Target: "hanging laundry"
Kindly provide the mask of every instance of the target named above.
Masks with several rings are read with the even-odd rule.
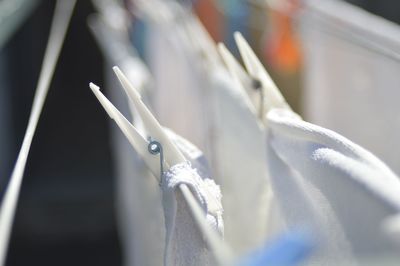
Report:
[[[301,183],[296,178],[298,174],[296,169],[287,169],[277,160],[273,160],[279,156],[269,151],[268,164],[271,177],[273,181],[273,188],[284,216],[286,220],[285,224],[291,228],[295,226],[308,230],[312,230],[318,237],[323,244],[321,249],[312,261],[317,264],[341,261],[347,264],[355,263],[355,255],[352,254],[353,250],[351,244],[346,235],[348,233],[328,202],[324,201],[324,197],[319,191],[319,186],[317,189],[308,187],[308,182]],[[274,84],[248,45],[239,33],[236,39],[247,69],[251,75],[261,81],[262,87],[266,90],[264,94],[271,96],[264,109],[268,111],[268,117],[275,112],[279,112],[282,116],[296,120],[300,119],[297,114],[293,113],[287,105]],[[220,50],[228,65],[232,74],[236,80],[243,80],[240,68],[222,45]],[[293,160],[301,166],[305,163],[306,159],[301,157],[299,153],[303,147],[302,143],[298,144],[300,147],[295,146],[291,147],[285,143],[286,152],[293,156]],[[268,131],[267,137],[268,147],[274,136],[270,133],[272,130],[271,119],[267,119],[266,123]],[[380,221],[370,228],[379,228],[384,219],[380,216]],[[289,143],[296,142],[291,135],[288,139]],[[307,192],[298,192],[307,187]],[[325,166],[324,170],[328,172],[329,167]],[[304,174],[304,179],[311,178]],[[312,171],[306,173],[312,176]],[[386,241],[391,242],[389,238],[386,237]],[[396,176],[393,180],[398,182]],[[389,216],[398,212],[394,211]],[[380,230],[375,230],[379,235]],[[254,102],[251,97],[250,101]],[[277,139],[282,136],[278,135]],[[386,170],[382,170],[384,174]]]
[[[207,265],[212,258],[211,254],[218,259],[219,253],[209,253],[202,233],[209,235],[215,235],[214,228],[219,230],[222,235],[223,229],[221,197],[219,189],[212,180],[200,178],[197,171],[191,167],[189,163],[175,145],[164,130],[142,102],[138,93],[132,86],[125,75],[115,66],[114,71],[138,113],[142,118],[143,124],[150,141],[145,140],[141,135],[111,103],[104,96],[96,85],[91,83],[90,87],[111,118],[114,119],[129,141],[142,158],[163,188],[163,203],[166,229],[166,244],[164,254],[164,265],[188,265],[195,258]],[[197,216],[189,216],[188,209],[196,209],[199,203],[205,212]],[[185,197],[185,205],[178,204],[182,201],[175,199],[179,194],[175,193],[176,186]],[[181,229],[189,223],[197,224],[200,230],[194,226],[189,226],[184,234],[177,228],[175,223],[180,224]],[[190,245],[183,245],[185,241],[192,241]],[[157,167],[156,153],[160,159]],[[186,251],[181,253],[176,248]],[[182,171],[176,170],[183,166]],[[166,172],[162,169],[167,166]]]
[[[304,115],[311,122],[334,130],[356,142],[371,151],[385,162],[396,174],[400,175],[400,150],[392,147],[399,147],[400,120],[397,115],[400,110],[398,102],[400,91],[398,87],[400,80],[400,58],[399,54],[400,38],[400,30],[398,25],[369,13],[364,10],[343,1],[317,1],[307,0],[305,7],[299,18],[303,48],[305,54],[304,85],[304,94],[303,99]]]
[[[392,262],[399,259],[397,251],[391,240],[381,231],[381,224],[388,217],[400,212],[400,182],[398,177],[383,163],[369,152],[334,132],[303,121],[295,114],[287,110],[274,109],[268,113],[268,163],[273,187],[288,227],[301,226],[312,231],[319,242],[319,250],[314,258],[317,264],[323,263],[329,265],[361,263],[374,258],[384,259]]]
[[[229,223],[225,223],[226,241],[237,251],[244,252],[262,243],[266,233],[268,193],[264,175],[259,173],[266,173],[263,154],[263,144],[264,138],[255,118],[247,108],[236,88],[229,88],[234,85],[221,63],[213,41],[207,40],[195,19],[187,15],[185,27],[174,22],[174,28],[166,29],[165,23],[157,26],[159,30],[152,33],[153,39],[149,40],[150,45],[154,45],[151,50],[151,57],[158,62],[152,69],[155,73],[156,83],[160,85],[154,93],[155,100],[155,109],[163,123],[181,135],[203,148],[213,170],[213,177],[222,187],[224,211],[224,216]],[[217,69],[206,60],[214,55]],[[232,135],[239,130],[243,130],[243,134]],[[231,166],[243,163],[240,169]],[[238,111],[233,116],[230,108]],[[241,201],[234,200],[239,196],[243,197]],[[248,145],[246,141],[251,141],[255,145]],[[168,67],[173,61],[174,67]],[[244,120],[241,124],[237,119]]]
[[[120,64],[123,71],[114,66],[114,76],[107,70],[103,76],[108,99],[94,83],[88,85],[114,123],[110,123],[110,144],[115,166],[117,228],[122,249],[123,265],[136,266],[214,265],[218,266],[301,265],[398,265],[400,260],[400,178],[372,153],[335,132],[305,121],[295,112],[298,107],[290,104],[293,99],[285,98],[250,45],[239,31],[232,35],[233,30],[239,30],[249,38],[265,33],[265,7],[269,7],[269,19],[273,30],[267,32],[266,57],[273,69],[283,73],[297,82],[302,57],[294,26],[294,18],[298,13],[305,22],[321,22],[308,38],[305,62],[315,67],[324,54],[324,46],[309,43],[328,25],[330,31],[343,34],[329,37],[330,57],[347,54],[336,47],[346,48],[342,35],[355,44],[362,44],[368,51],[353,49],[348,58],[368,63],[347,72],[356,77],[356,88],[367,88],[342,101],[327,105],[327,100],[341,92],[340,87],[328,93],[322,89],[310,96],[312,120],[330,116],[332,124],[349,126],[349,121],[339,119],[341,109],[350,103],[354,120],[351,129],[366,121],[378,126],[367,132],[363,125],[365,143],[386,155],[396,154],[396,148],[386,149],[394,133],[377,134],[386,122],[396,124],[396,118],[381,116],[392,109],[365,112],[365,106],[353,103],[374,94],[376,102],[387,98],[388,87],[377,86],[373,93],[368,88],[373,83],[357,72],[375,69],[366,55],[379,52],[388,57],[377,64],[396,66],[397,30],[377,20],[367,20],[365,14],[327,0],[321,5],[313,5],[313,0],[300,1],[180,0],[91,0],[97,12],[88,18],[88,24],[102,53],[105,68]],[[58,0],[55,14],[24,141],[0,208],[0,266],[4,265],[21,184],[30,148],[73,9],[75,1]],[[23,5],[23,0],[4,0],[0,7],[0,49],[39,1]],[[377,42],[361,38],[367,29],[360,21],[373,21],[372,36],[380,37]],[[318,78],[308,75],[309,83],[321,84],[330,77],[321,67]],[[370,141],[370,134],[390,136],[380,146]],[[216,45],[214,39],[225,39],[230,49],[235,42],[239,53],[231,52],[222,44]],[[342,15],[357,13],[357,22],[352,23]],[[377,29],[377,25],[392,33],[387,39]],[[384,85],[396,79],[392,68]],[[337,30],[338,22],[355,27]],[[393,156],[387,156],[389,165],[397,165]],[[340,15],[331,14],[329,7],[335,7]],[[291,95],[298,101],[298,93],[292,91]],[[201,20],[213,31],[210,35]],[[329,114],[329,108],[336,110],[335,115]],[[333,74],[344,70],[331,69]],[[117,83],[124,90],[116,90]],[[238,61],[233,55],[241,55]],[[304,7],[305,13],[297,12]],[[336,86],[341,82],[334,80]]]
[[[178,134],[188,139],[197,146],[211,159],[212,153],[212,139],[210,125],[211,114],[210,101],[207,95],[208,91],[206,82],[203,75],[199,59],[199,53],[196,42],[189,34],[191,21],[193,15],[183,7],[168,1],[162,2],[151,0],[138,5],[148,23],[147,44],[147,55],[146,60],[154,79],[155,90],[152,99],[154,111],[162,124],[171,129]],[[151,2],[156,2],[160,9],[156,10],[152,9]]]
[[[264,132],[258,123],[257,118],[249,108],[242,91],[232,80],[227,72],[221,67],[210,69],[210,79],[215,110],[214,117],[215,121],[214,148],[215,153],[214,160],[215,178],[220,185],[223,193],[224,216],[226,221],[226,240],[237,252],[242,253],[261,244],[267,235],[268,212],[272,194],[267,185],[265,158],[265,139]]]
[[[181,184],[186,184],[196,197],[206,214],[207,222],[211,225],[213,229],[223,235],[222,206],[220,203],[216,205],[212,204],[216,199],[219,203],[221,199],[221,193],[219,187],[210,179],[202,179],[196,170],[191,167],[190,163],[185,162],[172,167],[164,174],[161,185],[163,192],[163,200],[166,228],[166,247],[164,265],[211,265],[215,264],[205,242],[192,217],[189,208],[184,200],[183,196],[175,189]],[[209,199],[210,194],[215,199]]]
[[[259,62],[254,61],[255,56],[241,35],[236,37],[240,51],[246,63],[249,73],[245,71],[223,45],[219,44],[219,50],[230,73],[230,76],[222,68],[212,71],[215,84],[214,92],[216,120],[224,122],[217,123],[215,150],[219,152],[219,171],[226,174],[227,178],[220,181],[224,196],[223,202],[226,214],[231,210],[236,215],[241,216],[235,218],[232,224],[236,226],[244,225],[253,229],[247,231],[247,236],[239,235],[237,228],[233,235],[238,238],[231,245],[242,251],[260,244],[267,238],[272,236],[281,231],[284,225],[280,217],[279,210],[274,201],[273,192],[270,187],[267,166],[262,162],[266,160],[266,153],[264,147],[266,146],[265,137],[266,132],[264,122],[265,113],[272,105],[287,106],[281,95],[275,91],[277,89]],[[258,217],[255,221],[247,220],[242,213],[251,213],[252,217]],[[239,202],[234,200],[235,194],[243,194],[243,199]],[[226,222],[226,239],[228,240],[230,222]],[[241,167],[233,168],[233,166],[240,163]],[[228,196],[232,196],[232,198],[225,200]],[[251,212],[248,206],[253,206]],[[264,95],[268,95],[268,102]],[[247,238],[250,234],[252,238]]]
[[[369,236],[365,234],[359,239],[353,235],[358,230],[348,229],[352,224],[339,208],[340,204],[331,198],[329,193],[308,180],[312,170],[302,176],[298,169],[293,170],[287,163],[274,145],[282,144],[285,149],[289,144],[274,143],[281,136],[274,131],[277,122],[270,118],[275,112],[296,121],[301,121],[297,115],[293,113],[254,53],[240,35],[235,36],[248,73],[243,73],[236,61],[236,70],[228,72],[219,59],[213,42],[198,23],[195,17],[177,5],[161,4],[159,11],[152,11],[144,4],[142,12],[147,15],[147,22],[154,27],[153,35],[150,39],[153,48],[160,44],[159,39],[170,48],[159,47],[159,55],[152,50],[151,56],[158,62],[153,69],[159,72],[158,80],[175,82],[166,87],[155,90],[151,97],[158,98],[154,106],[163,106],[161,114],[173,127],[178,127],[190,139],[196,139],[207,148],[214,177],[221,186],[223,198],[226,241],[234,251],[241,253],[247,252],[257,247],[269,236],[268,223],[277,217],[271,217],[271,202],[275,194],[278,204],[276,213],[281,213],[281,228],[299,228],[311,232],[319,248],[315,255],[311,258],[311,264],[329,264],[336,262],[355,264],[363,259],[368,252],[356,243]],[[207,245],[200,236],[201,232],[192,218],[191,209],[180,189],[181,184],[189,186],[209,219],[208,224],[218,231],[218,221],[222,219],[222,207],[218,205],[218,214],[211,212],[201,188],[208,187],[212,194],[221,201],[218,190],[212,180],[210,187],[204,184],[201,176],[208,176],[195,170],[188,164],[178,159],[161,178],[160,182],[163,194],[163,205],[166,227],[166,234],[164,256],[164,265],[185,264],[209,264],[212,260]],[[394,209],[383,216],[378,212],[376,220],[365,225],[370,229],[380,227],[387,218],[397,214],[398,210]],[[197,104],[202,101],[208,105],[207,109],[213,116],[198,120],[204,124],[194,131],[193,125],[200,126],[192,121],[205,107]],[[184,78],[186,84],[198,80],[188,88],[196,88],[189,93],[183,86],[180,91],[172,92]],[[375,234],[382,233],[382,241],[394,251],[395,247],[392,242],[383,232],[375,230]],[[183,62],[181,70],[173,75],[166,71],[176,71],[166,67],[173,62],[178,65]],[[289,148],[292,156],[299,158],[302,146]],[[141,134],[147,135],[143,121],[139,119],[135,124],[137,128],[144,127]],[[183,101],[173,102],[175,93],[183,100],[191,99],[192,104]],[[260,83],[259,93],[254,93],[256,81]],[[268,179],[272,179],[273,193],[269,189]],[[308,161],[304,159],[297,163],[301,166]],[[325,166],[321,169],[329,173],[329,167]],[[231,167],[243,163],[243,168]],[[182,127],[181,121],[188,123],[186,127]],[[165,51],[176,51],[173,56]],[[238,195],[242,196],[240,201],[235,200]],[[253,141],[254,146],[249,145],[249,139]],[[249,175],[255,175],[255,179],[249,179]],[[156,166],[156,161],[152,161],[150,165]],[[160,82],[158,86],[165,86],[164,82]],[[264,113],[268,113],[268,117],[265,121]],[[390,251],[389,247],[384,247],[385,251]],[[286,109],[277,111],[276,107]],[[264,152],[267,145],[268,155]],[[169,138],[174,139],[169,132]],[[141,152],[139,157],[145,156]]]
[[[225,239],[235,252],[242,253],[256,247],[262,243],[267,234],[267,223],[271,192],[266,183],[265,152],[261,147],[265,147],[264,132],[258,123],[257,118],[251,110],[250,105],[238,84],[233,81],[220,60],[215,44],[198,20],[194,20],[192,25],[192,33],[199,47],[200,54],[208,55],[197,59],[202,65],[204,80],[207,84],[205,89],[211,102],[212,115],[209,119],[212,139],[212,148],[211,167],[214,173],[213,177],[222,188],[224,212],[225,221]],[[241,164],[240,168],[232,167]],[[238,196],[241,200],[237,201]]]

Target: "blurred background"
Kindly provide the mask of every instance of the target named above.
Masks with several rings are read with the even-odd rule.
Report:
[[[387,0],[312,1],[284,0],[197,0],[190,3],[214,39],[225,43],[231,51],[237,53],[232,35],[234,31],[241,31],[253,47],[291,106],[307,120],[335,130],[372,151],[392,168],[396,173],[400,175],[400,155],[398,149],[400,129],[399,103],[400,93],[400,30],[400,2]],[[24,178],[9,250],[7,265],[121,265],[122,258],[115,213],[115,172],[111,149],[108,120],[87,85],[91,81],[102,85],[104,78],[103,56],[87,26],[87,19],[95,10],[90,1],[81,1],[77,3],[32,146]],[[55,1],[13,0],[0,0],[0,195],[3,195],[24,135],[51,22]],[[132,40],[139,52],[147,45],[142,38],[145,32],[140,21],[132,17]],[[133,13],[131,1],[123,1],[123,5]],[[7,15],[14,2],[16,7],[11,19]]]

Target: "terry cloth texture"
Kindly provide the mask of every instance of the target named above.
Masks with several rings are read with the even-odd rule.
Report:
[[[190,162],[185,162],[171,167],[163,176],[162,182],[163,198],[163,202],[166,230],[166,239],[164,265],[213,265],[214,261],[205,241],[194,220],[188,206],[178,188],[179,185],[186,184],[189,188],[205,213],[205,219],[212,229],[218,231],[222,237],[223,231],[221,196],[220,190],[213,180],[201,177],[196,170],[192,168]]]
[[[267,116],[269,128],[268,141],[268,163],[274,191],[289,227],[304,227],[310,229],[318,240],[319,244],[319,249],[312,261],[319,265],[336,265],[340,263],[350,264],[370,257],[396,257],[398,253],[390,239],[380,230],[382,222],[388,217],[397,214],[400,209],[400,182],[398,177],[382,162],[372,154],[349,140],[332,131],[303,121],[291,112],[277,109],[270,111]]]

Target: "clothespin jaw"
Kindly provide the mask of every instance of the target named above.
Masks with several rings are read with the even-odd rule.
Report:
[[[261,103],[259,95],[252,87],[252,80],[248,74],[239,63],[232,54],[223,43],[218,43],[218,49],[219,53],[227,68],[231,76],[236,83],[240,84],[240,87],[244,89],[249,101],[252,105],[250,107],[254,113],[256,113],[256,109]]]
[[[115,66],[113,69],[121,84],[126,93],[139,114],[140,115],[147,133],[151,139],[158,141],[163,146],[164,152],[165,157],[169,167],[176,164],[186,161],[184,156],[170,139],[160,124],[142,101],[140,95],[119,68]]]
[[[141,100],[141,96],[118,67],[113,67],[114,71],[126,93],[137,111],[141,117],[145,130],[148,136],[142,136],[139,132],[118,110],[100,91],[99,87],[92,83],[89,85],[91,89],[108,114],[117,124],[130,143],[142,158],[153,174],[157,177],[161,176],[160,169],[168,170],[173,165],[187,161],[183,155],[169,138],[167,134],[159,123]],[[160,154],[161,158],[161,166],[160,163],[160,159],[151,152],[149,145],[151,141],[157,142],[161,145],[163,154]]]
[[[248,74],[243,68],[233,55],[227,48],[224,43],[218,43],[218,51],[232,77],[240,83],[247,90],[251,82],[250,78]]]
[[[254,52],[250,46],[244,38],[239,32],[235,32],[234,35],[235,41],[239,49],[240,54],[242,58],[248,73],[256,82],[255,83],[259,82],[264,93],[265,111],[266,112],[273,108],[282,108],[291,110],[290,106],[287,103],[277,87]]]
[[[161,173],[160,172],[160,161],[154,156],[148,152],[148,143],[140,134],[136,129],[118,110],[103,94],[98,86],[92,83],[89,84],[92,91],[110,117],[110,118],[114,120],[123,133],[130,143],[139,154],[155,177],[159,177]]]

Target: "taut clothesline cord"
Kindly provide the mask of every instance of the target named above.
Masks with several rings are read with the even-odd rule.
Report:
[[[32,141],[45,100],[58,58],[61,50],[76,1],[77,0],[58,0],[56,4],[48,41],[36,90],[27,128],[25,134],[21,148],[19,153],[0,208],[0,266],[4,265],[16,207],[25,168]]]

